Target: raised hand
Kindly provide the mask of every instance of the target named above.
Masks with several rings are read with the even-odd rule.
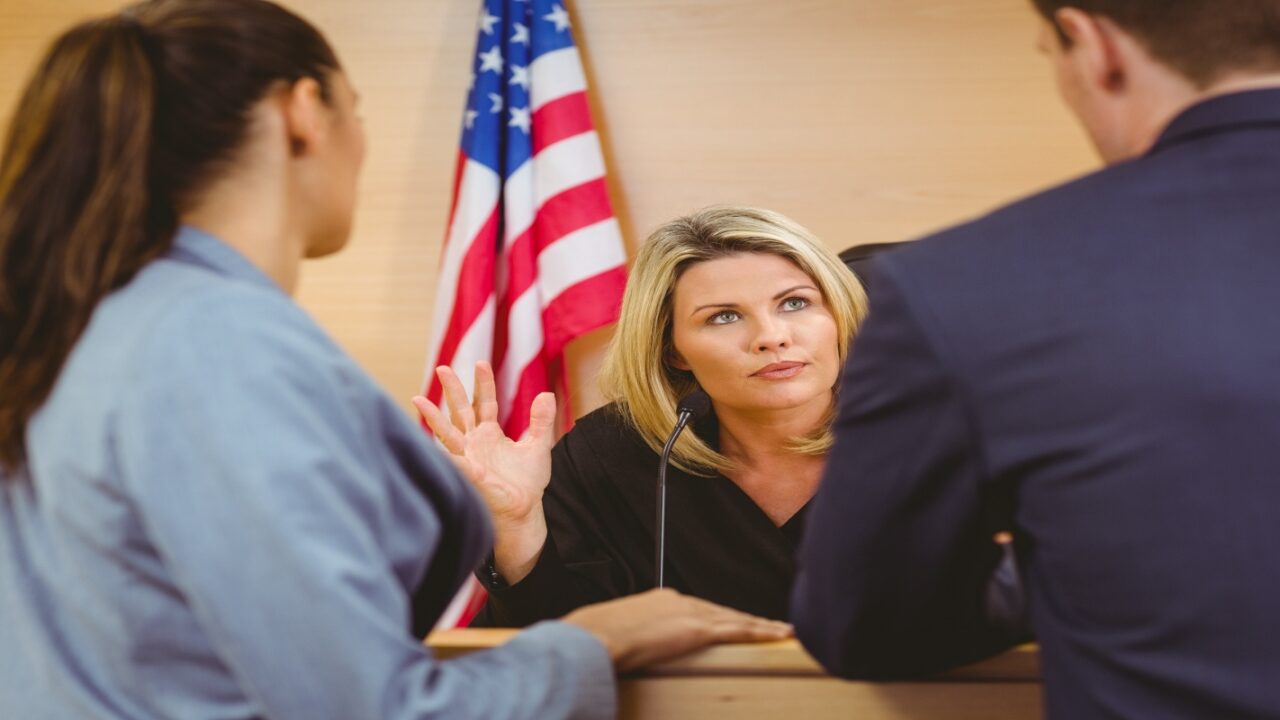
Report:
[[[510,439],[499,424],[496,385],[491,365],[480,361],[476,364],[474,400],[469,402],[461,381],[450,368],[443,366],[436,369],[449,410],[448,419],[440,408],[425,397],[415,396],[412,400],[429,427],[450,454],[455,463],[483,498],[494,518],[496,534],[495,561],[498,570],[508,582],[514,583],[531,569],[545,541],[546,529],[541,498],[551,476],[550,452],[554,442],[555,400],[551,393],[541,393],[532,401],[528,431],[517,441]]]

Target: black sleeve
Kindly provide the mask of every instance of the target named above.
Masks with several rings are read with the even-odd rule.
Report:
[[[821,487],[807,519],[791,610],[799,639],[831,673],[850,678],[891,679],[924,674],[980,659],[1010,646],[1017,638],[986,620],[987,586],[1002,552],[992,541],[984,506],[986,474],[979,434],[963,389],[949,371],[892,273],[891,258],[870,263],[871,313],[857,339],[843,378],[834,448]]]
[[[610,499],[610,482],[597,454],[607,452],[612,439],[597,432],[600,410],[563,437],[552,451],[552,477],[543,500],[548,528],[548,539],[536,564],[529,574],[513,585],[506,585],[482,568],[479,577],[490,593],[485,620],[497,626],[522,627],[541,620],[560,617],[577,608],[635,592],[635,584],[616,550],[615,534],[617,507]]]

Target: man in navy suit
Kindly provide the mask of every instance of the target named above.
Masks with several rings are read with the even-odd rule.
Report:
[[[994,531],[1011,530],[1042,662],[1049,718],[1280,718],[1280,0],[1036,0],[1045,21],[1041,41],[1067,103],[1080,119],[1109,168],[870,261],[871,310],[843,377],[835,446],[819,496],[811,505],[792,607],[797,635],[829,671],[846,677],[901,678],[978,660],[1020,640],[991,604],[990,578],[1005,549],[991,540]]]

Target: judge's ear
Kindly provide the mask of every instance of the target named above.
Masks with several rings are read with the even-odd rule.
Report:
[[[326,138],[328,125],[331,121],[331,109],[324,98],[324,94],[319,82],[313,78],[305,77],[294,82],[282,90],[279,99],[284,119],[291,154],[295,157],[302,157],[313,154],[320,143]]]

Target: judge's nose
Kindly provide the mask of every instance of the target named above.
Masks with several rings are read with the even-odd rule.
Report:
[[[788,348],[792,342],[786,323],[770,318],[760,322],[754,344],[756,352],[763,353],[774,352]]]

